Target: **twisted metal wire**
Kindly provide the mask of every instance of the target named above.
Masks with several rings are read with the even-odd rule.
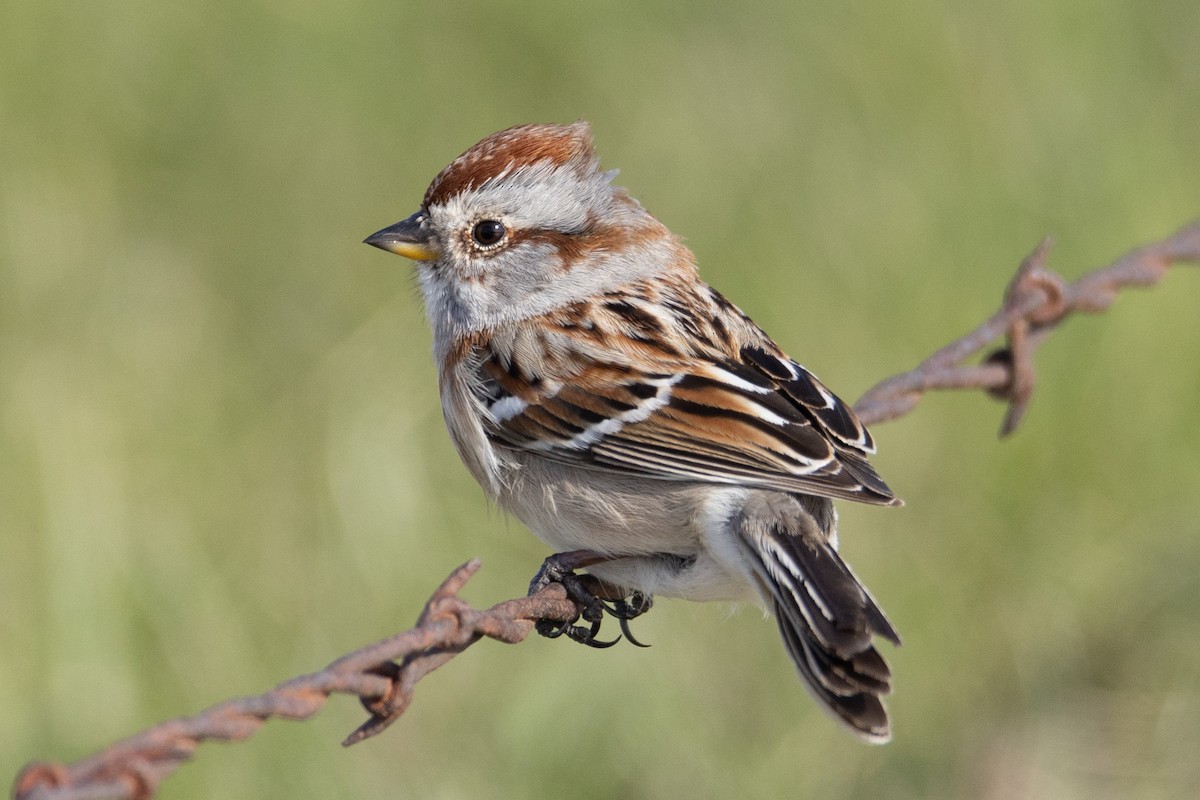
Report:
[[[262,694],[228,700],[195,715],[165,721],[73,764],[34,763],[23,768],[13,787],[15,800],[146,800],[154,795],[161,781],[187,762],[203,741],[241,741],[253,736],[269,718],[304,720],[318,713],[332,694],[357,695],[370,717],[342,742],[348,746],[382,732],[409,707],[417,681],[484,637],[507,643],[520,643],[532,630],[537,619],[573,622],[580,612],[559,584],[553,584],[532,595],[503,602],[485,610],[477,610],[456,596],[482,565],[475,559],[457,568],[433,593],[413,628],[339,658],[320,671],[289,680]]]
[[[1091,272],[1070,283],[1045,266],[1052,240],[1045,238],[1021,264],[1005,293],[1001,308],[980,326],[935,352],[913,369],[887,378],[868,390],[854,405],[858,416],[868,425],[892,420],[909,413],[929,390],[982,389],[1009,404],[1000,432],[1005,437],[1017,428],[1028,406],[1034,386],[1033,354],[1049,334],[1074,313],[1100,314],[1106,311],[1122,289],[1157,285],[1174,264],[1200,262],[1200,221],[1193,222],[1163,240],[1136,248],[1109,265]],[[970,365],[967,361],[1004,335],[1007,345],[990,353],[981,363]]]

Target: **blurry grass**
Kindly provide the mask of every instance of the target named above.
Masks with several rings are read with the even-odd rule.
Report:
[[[605,164],[698,252],[704,273],[848,399],[990,314],[1014,266],[1045,232],[1059,237],[1051,264],[1071,277],[1184,223],[1200,210],[1200,9],[1193,3],[914,3],[888,10],[875,5],[567,3],[65,3],[12,0],[0,6],[0,608],[0,772],[11,776],[25,758],[75,758],[151,722],[271,685],[407,624],[449,568],[476,554],[487,563],[467,594],[482,604],[517,593],[545,551],[519,526],[486,507],[443,434],[424,325],[406,265],[356,244],[363,235],[412,211],[433,173],[484,134],[519,121],[591,119]],[[1200,479],[1200,351],[1195,270],[1182,270],[1154,292],[1124,295],[1106,318],[1073,320],[1039,355],[1040,388],[1025,427],[1011,442],[995,443],[1000,407],[979,397],[929,397],[911,418],[879,428],[881,470],[910,504],[902,511],[844,508],[844,549],[906,636],[895,655],[897,741],[885,748],[858,747],[808,702],[761,613],[663,602],[640,628],[655,649],[596,652],[543,642],[482,648],[423,684],[410,715],[382,738],[344,752],[335,744],[362,714],[344,700],[306,726],[271,725],[249,745],[207,748],[165,787],[166,797],[502,797],[569,792],[576,797],[1195,797],[1200,739],[1200,565],[1195,488]]]

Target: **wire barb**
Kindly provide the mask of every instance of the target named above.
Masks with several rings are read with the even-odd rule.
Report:
[[[1052,240],[1046,237],[1022,263],[1006,290],[1001,308],[983,324],[934,353],[912,370],[886,378],[867,391],[855,404],[855,411],[865,424],[871,425],[896,419],[909,413],[929,390],[979,389],[1009,404],[1000,431],[1001,438],[1012,434],[1019,425],[1027,409],[1035,386],[1034,354],[1048,335],[1074,313],[1098,314],[1106,311],[1122,288],[1156,286],[1176,263],[1200,263],[1200,221],[1193,222],[1165,239],[1131,251],[1110,265],[1093,271],[1070,283],[1045,266]],[[1003,336],[1007,344],[989,353],[977,365],[966,362]]]

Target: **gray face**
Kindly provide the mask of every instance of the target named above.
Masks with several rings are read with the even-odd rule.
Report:
[[[582,163],[577,160],[561,164],[547,160],[505,171],[426,209],[440,246],[438,261],[419,263],[420,281],[431,323],[438,335],[461,335],[536,316],[654,273],[670,260],[674,237],[638,235],[649,227],[665,231],[642,207],[610,183],[616,172],[600,172],[593,157]],[[486,220],[503,226],[503,236],[493,244],[477,235],[477,226]]]

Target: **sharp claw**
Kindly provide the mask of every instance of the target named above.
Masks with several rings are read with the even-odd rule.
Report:
[[[593,639],[586,641],[580,641],[588,646],[598,649],[605,649],[615,645],[623,638],[619,636],[615,639],[608,642],[601,642]]]
[[[597,649],[605,649],[613,646],[619,642],[621,638],[620,636],[613,640],[608,642],[599,641],[595,638],[598,634],[601,626],[601,620],[592,621],[591,627],[586,629],[581,626],[568,626],[567,631],[568,636],[575,641]]]
[[[618,620],[623,634],[634,645],[640,647],[649,647],[650,645],[642,643],[632,634],[629,628],[629,621],[647,612],[652,607],[652,599],[636,591],[630,598],[617,601],[614,608],[614,615]]]
[[[647,648],[651,645],[642,643],[634,637],[629,629],[628,623],[628,619],[622,617],[618,617],[618,621],[624,637],[632,644],[640,648]]]
[[[541,636],[552,639],[560,637],[570,627],[568,623],[542,619],[535,622],[535,629]]]

